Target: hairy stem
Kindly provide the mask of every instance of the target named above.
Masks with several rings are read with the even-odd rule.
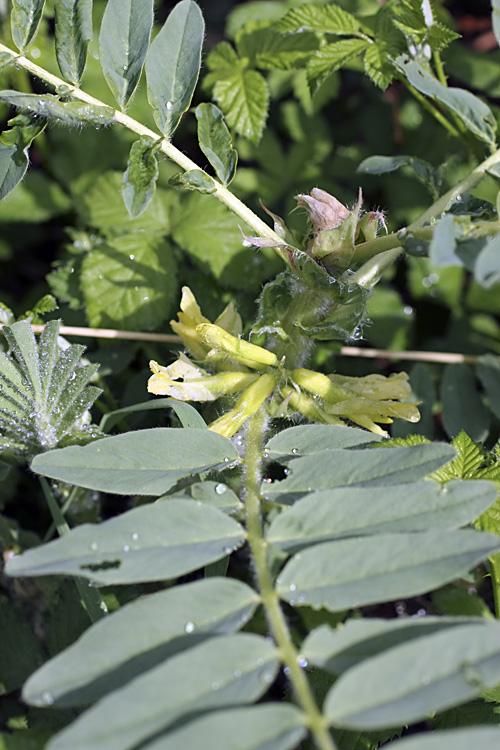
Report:
[[[260,409],[248,422],[246,437],[245,464],[245,496],[248,539],[253,557],[258,587],[270,626],[297,700],[306,715],[307,724],[319,750],[337,750],[328,728],[328,723],[318,708],[306,676],[300,664],[299,654],[293,643],[289,629],[274,588],[267,557],[267,543],[263,537],[262,528],[260,487],[262,479],[261,466],[263,438],[267,419],[265,409]]]
[[[281,257],[282,253],[279,247],[283,245],[283,240],[266,223],[224,186],[212,177],[215,185],[214,195],[250,227],[260,237],[264,237],[277,243],[276,251]],[[109,106],[77,87],[71,85],[62,79],[50,73],[23,56],[0,43],[0,52],[11,56],[13,62],[41,80],[57,89],[63,85],[70,96],[85,103],[95,106]],[[199,166],[167,140],[163,139],[159,147],[160,151],[185,171],[200,170]],[[114,110],[114,120],[125,127],[141,136],[149,137],[156,142],[161,136],[141,123],[119,110]]]

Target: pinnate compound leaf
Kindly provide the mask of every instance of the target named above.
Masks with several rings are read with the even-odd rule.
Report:
[[[9,121],[10,129],[3,131],[0,135],[0,200],[6,197],[21,181],[26,173],[29,162],[27,152],[32,141],[45,127],[44,122],[35,122],[33,116],[20,115]]]
[[[55,0],[54,6],[55,14],[55,44],[57,61],[63,77],[78,87],[85,69],[88,47],[93,35],[92,22],[92,0]]]
[[[170,499],[137,508],[97,525],[86,524],[76,527],[61,538],[12,558],[7,571],[9,575],[18,576],[65,574],[85,577],[101,585],[133,583],[174,578],[192,571],[221,558],[243,544],[246,535],[240,524],[214,508],[192,500],[180,499]]]
[[[27,48],[36,36],[43,11],[45,0],[12,0],[12,7],[10,15],[11,19],[11,31],[13,40],[15,44],[21,52]]]
[[[48,94],[44,95],[28,94],[11,90],[1,90],[0,95],[0,100],[44,118],[61,122],[67,125],[92,125],[97,127],[111,125],[114,120],[114,110],[110,107],[102,105],[93,105],[77,101],[62,102],[57,96]]]
[[[58,344],[59,321],[50,321],[45,327],[37,344],[32,328],[26,322],[22,321],[3,329],[11,352],[10,356],[0,351],[0,433],[0,451],[13,451],[18,457],[28,458],[61,444],[87,442],[99,436],[98,429],[88,423],[88,410],[100,393],[100,389],[87,384],[97,369],[96,365],[78,366],[85,347],[78,345],[72,345],[63,351]]]
[[[392,750],[472,750],[491,750],[500,743],[500,728],[493,726],[478,726],[476,727],[464,727],[457,729],[419,734],[391,743]]]
[[[385,487],[348,487],[314,492],[298,501],[291,509],[282,513],[273,520],[266,535],[268,542],[288,552],[322,542],[344,537],[385,533],[426,531],[437,528],[453,529],[470,523],[495,502],[497,491],[494,485],[487,482],[474,482],[452,481],[444,488],[436,482],[418,482],[408,485],[394,485],[389,495]]]
[[[162,133],[168,138],[173,134],[183,114],[189,107],[198,78],[201,62],[201,55],[204,32],[204,23],[201,11],[197,4],[191,0],[182,0],[173,9],[164,25],[152,43],[146,61],[146,71],[149,102],[153,108],[155,121]]]
[[[294,605],[310,605],[316,608],[323,607],[335,611],[413,596],[427,592],[468,573],[472,567],[500,548],[500,541],[497,537],[468,530],[454,531],[430,531],[417,534],[406,533],[347,539],[319,544],[296,554],[286,565],[279,577],[276,588],[280,597]]]
[[[100,59],[104,76],[120,108],[124,109],[132,97],[138,84],[148,50],[153,21],[153,0],[108,0],[103,16],[99,39],[100,51]]]
[[[125,205],[131,219],[135,219],[145,211],[153,197],[159,172],[158,161],[153,149],[154,144],[152,140],[144,135],[132,144],[126,171],[123,178],[123,188],[122,192]]]
[[[422,478],[455,456],[455,451],[450,445],[435,443],[414,446],[366,450],[331,450],[307,455],[287,461],[291,473],[283,480],[263,485],[262,491],[267,498],[274,498],[279,493],[303,493],[316,490],[350,486],[388,486],[412,482]]]
[[[416,89],[427,96],[440,102],[456,113],[462,120],[471,133],[492,147],[495,143],[496,120],[489,107],[480,99],[468,91],[457,88],[445,86],[432,76],[416,61],[410,61],[406,56],[399,56],[396,61],[396,65],[399,70]]]
[[[247,138],[254,143],[258,143],[262,135],[266,120],[269,103],[269,92],[267,84],[263,76],[255,70],[244,70],[237,65],[237,69],[217,81],[214,87],[213,94],[215,100],[224,113],[227,123],[239,134]]]
[[[483,403],[477,389],[474,375],[470,367],[464,364],[449,364],[445,368],[441,384],[441,396],[443,412],[442,416],[444,429],[450,438],[454,437],[464,430],[473,441],[483,441],[488,434],[490,422],[490,415]]]
[[[239,456],[231,441],[211,431],[201,428],[186,429],[164,428],[152,428],[104,438],[98,443],[83,447],[69,447],[62,450],[52,451],[36,458],[32,464],[32,469],[37,473],[84,487],[125,495],[137,494],[159,496],[176,484],[179,479],[238,460]]]
[[[23,698],[29,705],[44,706],[46,693],[50,693],[56,707],[84,705],[99,699],[112,690],[118,688],[175,653],[210,635],[233,632],[243,626],[252,615],[259,601],[258,595],[244,583],[228,578],[210,578],[178,586],[137,599],[101,620],[88,630],[71,646],[45,664],[32,675],[24,687]],[[89,659],[88,654],[99,654],[99,659]]]
[[[169,184],[175,187],[207,194],[215,193],[216,187],[214,180],[202,170],[196,169],[185,172],[179,172],[169,179]]]
[[[479,618],[435,616],[428,616],[417,618],[384,619],[376,618],[351,619],[335,630],[326,624],[311,632],[304,642],[301,652],[310,664],[318,666],[336,675],[342,674],[356,665],[395,646],[441,631],[466,624],[481,624],[488,621]]]
[[[272,703],[265,705],[235,709],[230,709],[212,712],[190,722],[145,746],[144,750],[184,750],[188,748],[224,748],[224,750],[294,750],[306,734],[303,717],[298,709],[291,705]]]
[[[85,257],[82,265],[81,286],[85,299],[87,316],[91,326],[119,328],[131,330],[150,330],[158,327],[170,312],[176,293],[176,264],[172,247],[166,240],[145,232],[127,234],[98,243]]]
[[[300,32],[307,30],[323,33],[329,33],[339,35],[349,35],[358,33],[360,30],[360,23],[354,16],[336,5],[330,5],[323,7],[319,7],[306,5],[292,10],[279,21],[276,28],[281,32],[285,33],[290,32]]]
[[[369,433],[365,430],[343,426],[329,425],[303,425],[285,429],[277,434],[266,444],[265,451],[272,458],[278,459],[284,456],[301,456],[323,451],[354,447],[369,443],[376,443],[382,440],[380,436]]]
[[[197,712],[247,704],[256,700],[265,692],[277,673],[279,661],[275,648],[263,637],[252,634],[236,634],[222,637],[214,637],[175,656],[137,678],[123,688],[116,690],[83,714],[71,725],[60,733],[49,743],[48,750],[65,750],[70,747],[76,750],[127,750],[165,730],[184,717],[192,719]]]
[[[324,708],[327,716],[334,725],[362,729],[374,729],[410,723],[426,718],[429,713],[443,710],[478,697],[482,689],[495,686],[500,680],[500,625],[491,621],[486,623],[465,625],[440,632],[395,647],[358,665],[342,675],[328,694]]]
[[[201,150],[209,160],[219,179],[223,184],[228,185],[234,177],[237,161],[237,152],[233,147],[230,133],[224,121],[222,113],[216,105],[209,103],[205,103],[198,105],[195,112],[198,122],[198,138]]]

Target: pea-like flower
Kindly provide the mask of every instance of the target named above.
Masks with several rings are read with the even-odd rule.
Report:
[[[183,401],[210,402],[222,397],[237,396],[236,405],[209,425],[210,429],[231,438],[256,411],[265,407],[271,417],[292,416],[298,412],[311,421],[342,425],[346,419],[379,435],[388,434],[378,425],[391,423],[395,416],[415,423],[421,417],[414,403],[402,403],[398,399],[409,399],[411,391],[406,373],[401,373],[389,376],[373,375],[359,378],[336,375],[326,375],[303,368],[287,369],[285,356],[281,362],[275,353],[241,338],[241,319],[232,305],[228,305],[214,324],[203,316],[191,290],[184,286],[178,320],[171,323],[195,361],[183,354],[172,364],[165,367],[153,361],[149,364],[153,373],[148,383],[148,390],[158,395],[165,395]]]

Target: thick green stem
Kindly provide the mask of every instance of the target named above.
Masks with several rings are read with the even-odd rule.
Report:
[[[281,659],[286,669],[297,700],[305,714],[307,724],[319,750],[337,750],[328,728],[328,722],[318,708],[305,673],[300,664],[300,656],[292,641],[289,629],[274,588],[267,557],[267,543],[263,537],[262,528],[260,487],[262,479],[261,466],[263,439],[267,417],[265,409],[260,409],[248,422],[246,438],[245,461],[245,492],[248,539],[253,557],[257,581],[265,611],[274,637],[280,652]]]
[[[91,588],[82,578],[74,577],[75,583],[90,620],[95,622],[102,618],[108,610],[104,601],[103,601],[97,588]],[[40,477],[40,483],[55,525],[60,536],[67,534],[70,530],[59,505],[53,493],[49,483],[45,477]]]
[[[283,246],[283,240],[259,217],[224,186],[214,179],[215,187],[214,195],[234,213],[238,216],[260,237],[264,237],[273,241],[279,246]],[[79,88],[71,85],[62,79],[50,73],[23,56],[0,43],[0,52],[11,55],[13,62],[56,89],[63,87],[71,97],[88,104],[95,106],[108,106],[103,102],[89,95]],[[156,142],[161,136],[155,132],[119,110],[114,110],[114,121],[139,135],[148,137]],[[186,171],[199,170],[199,166],[167,140],[163,140],[159,148],[169,159]],[[282,256],[281,247],[276,247],[276,252]]]

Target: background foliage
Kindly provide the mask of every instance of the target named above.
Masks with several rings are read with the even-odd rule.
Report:
[[[263,284],[284,266],[272,248],[248,249],[241,236],[255,234],[211,195],[211,178],[182,174],[151,142],[109,122],[108,108],[67,107],[47,98],[43,83],[2,58],[0,115],[6,124],[22,94],[37,94],[36,115],[20,114],[1,144],[19,150],[18,171],[28,165],[24,150],[35,137],[25,179],[0,204],[1,322],[11,327],[3,347],[14,354],[10,371],[2,354],[2,393],[16,408],[18,434],[4,439],[5,459],[0,465],[0,536],[5,555],[37,547],[9,563],[12,578],[3,575],[0,601],[1,740],[5,748],[166,748],[229,745],[233,738],[247,738],[249,748],[312,747],[305,725],[343,749],[368,750],[406,733],[401,749],[493,747],[498,740],[498,539],[500,529],[493,482],[498,488],[500,419],[500,275],[496,239],[468,233],[468,222],[497,221],[498,166],[469,193],[459,194],[431,238],[409,237],[404,261],[390,267],[368,302],[368,316],[355,342],[382,348],[458,352],[478,359],[465,364],[414,364],[410,371],[414,401],[421,401],[421,422],[393,424],[392,437],[424,437],[382,447],[374,436],[352,428],[294,427],[267,437],[264,485],[270,590],[254,592],[248,549],[255,558],[256,532],[240,501],[252,481],[235,470],[243,446],[205,430],[221,409],[210,402],[198,414],[184,403],[166,412],[164,400],[145,402],[148,360],[166,361],[169,351],[152,342],[92,343],[85,352],[76,344],[57,349],[58,317],[68,324],[162,333],[178,308],[182,285],[193,288],[204,314],[213,321],[227,303],[235,303],[249,332]],[[149,99],[144,82],[135,90],[149,44],[148,20],[135,10],[122,30],[112,23],[113,0],[88,2],[23,2],[0,7],[2,43],[28,47],[27,58],[88,92],[110,108],[117,103],[138,121],[169,136],[203,168],[208,167],[261,217],[261,202],[301,238],[309,232],[305,212],[294,210],[294,196],[319,186],[352,207],[361,185],[366,207],[381,206],[389,233],[408,225],[495,149],[500,55],[493,39],[490,3],[433,3],[436,22],[428,32],[419,2],[295,2],[199,3],[207,23],[200,81],[193,93],[198,61],[181,57],[200,38],[199,15],[185,5],[191,41],[178,49],[178,79],[163,76]],[[339,344],[319,343],[309,365],[345,375],[367,375],[374,363],[337,356]],[[266,640],[273,596],[284,604],[290,633],[286,654]],[[285,701],[305,676],[332,728],[331,737],[314,712]],[[159,30],[175,4],[157,2],[149,68],[152,82],[165,49]],[[425,79],[426,43],[449,83]],[[53,318],[37,348],[21,317],[35,323]],[[62,26],[70,13],[79,38],[57,37],[57,12]],[[135,35],[126,59],[117,54],[121,33]],[[184,95],[177,109],[164,107],[179,81]],[[403,369],[382,356],[375,365],[385,375]],[[32,466],[40,481],[18,462],[39,453]],[[35,11],[31,27],[21,13],[28,6]],[[458,99],[450,97],[449,88],[463,87]],[[473,523],[483,534],[459,528]],[[440,736],[425,731],[459,729]]]

